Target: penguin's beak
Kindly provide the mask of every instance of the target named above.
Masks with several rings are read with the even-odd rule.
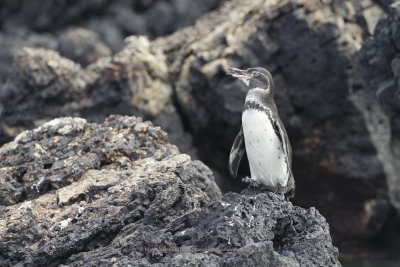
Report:
[[[230,75],[236,78],[243,79],[249,79],[253,76],[252,75],[248,73],[244,70],[242,70],[235,68],[228,68],[226,74],[229,75]]]

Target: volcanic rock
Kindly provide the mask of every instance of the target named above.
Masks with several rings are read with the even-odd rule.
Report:
[[[33,130],[23,132],[13,141],[0,148],[0,180],[0,265],[24,265],[35,266],[44,265],[79,266],[86,265],[135,264],[144,266],[205,264],[231,266],[256,266],[260,265],[287,266],[313,265],[326,266],[340,266],[337,249],[332,245],[328,224],[316,209],[312,208],[306,210],[292,205],[281,196],[254,189],[248,189],[240,194],[230,193],[222,197],[209,168],[199,161],[192,161],[188,155],[180,154],[177,147],[168,143],[167,134],[157,127],[136,117],[110,116],[102,124],[90,123],[80,118],[61,118],[55,119]]]
[[[175,19],[180,14],[197,14],[192,3],[183,5],[181,1],[136,1],[133,6],[125,1],[88,1],[82,4],[59,0],[56,8],[51,0],[40,9],[30,8],[24,0],[0,3],[2,29],[10,30],[16,25],[28,25],[30,29],[51,32],[69,41],[78,40],[74,35],[63,31],[66,25],[73,28],[77,25],[88,27],[101,36],[87,32],[89,43],[79,41],[72,51],[60,49],[62,53],[84,65],[93,62],[85,68],[50,50],[27,48],[19,52],[5,85],[0,89],[0,143],[8,142],[22,131],[36,127],[53,118],[61,116],[80,116],[91,122],[102,122],[110,113],[140,116],[161,126],[168,132],[170,142],[178,145],[181,151],[200,158],[215,171],[216,178],[223,191],[240,191],[244,186],[228,179],[227,160],[231,145],[240,126],[241,113],[246,92],[239,82],[227,77],[224,72],[228,66],[243,68],[254,66],[264,66],[271,70],[275,80],[278,109],[288,131],[294,153],[293,165],[297,188],[296,202],[304,206],[316,206],[331,223],[334,235],[345,238],[373,237],[380,231],[388,216],[391,202],[397,201],[391,183],[396,181],[392,150],[400,147],[390,140],[389,121],[365,90],[357,69],[357,52],[362,45],[364,37],[372,32],[379,17],[384,15],[382,8],[370,0],[360,1],[290,1],[234,0],[225,3],[220,9],[205,16],[194,25],[153,41],[141,36],[128,37],[124,49],[111,57],[100,57],[110,52],[103,49],[94,57],[98,61],[73,55],[83,47],[96,52],[96,42],[101,40],[114,51],[119,51],[123,37],[128,33],[141,33],[153,36],[171,31],[168,23],[148,24],[164,14]],[[223,1],[206,1],[204,12],[217,6]],[[58,38],[53,49],[63,47]],[[246,166],[242,166],[241,178],[246,175]]]

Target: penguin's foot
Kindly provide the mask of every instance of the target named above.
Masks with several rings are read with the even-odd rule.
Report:
[[[288,201],[292,198],[293,198],[295,193],[294,190],[295,189],[292,189],[288,191],[287,192],[288,187],[287,186],[285,187],[278,185],[277,190],[274,192],[283,196],[284,196],[285,200]]]
[[[246,178],[245,176],[242,180],[243,182],[248,184],[253,187],[260,187],[260,184],[255,180],[251,178],[246,176]]]

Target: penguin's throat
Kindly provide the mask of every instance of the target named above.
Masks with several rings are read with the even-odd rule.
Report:
[[[256,87],[257,88],[250,89],[247,94],[246,97],[246,102],[253,102],[264,103],[264,100],[268,98],[269,96],[269,89],[264,89]]]

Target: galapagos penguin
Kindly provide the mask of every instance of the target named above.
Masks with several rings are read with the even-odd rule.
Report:
[[[242,115],[242,126],[234,142],[230,153],[229,164],[229,170],[231,175],[236,178],[240,162],[245,151],[246,152],[250,167],[251,177],[243,179],[254,185],[262,186],[271,191],[286,195],[287,199],[294,197],[295,184],[292,172],[292,150],[286,130],[278,114],[278,111],[274,99],[275,88],[272,76],[269,71],[263,68],[257,67],[244,70],[233,68],[228,69],[227,74],[239,79],[247,86],[248,90],[245,101],[244,108]]]

